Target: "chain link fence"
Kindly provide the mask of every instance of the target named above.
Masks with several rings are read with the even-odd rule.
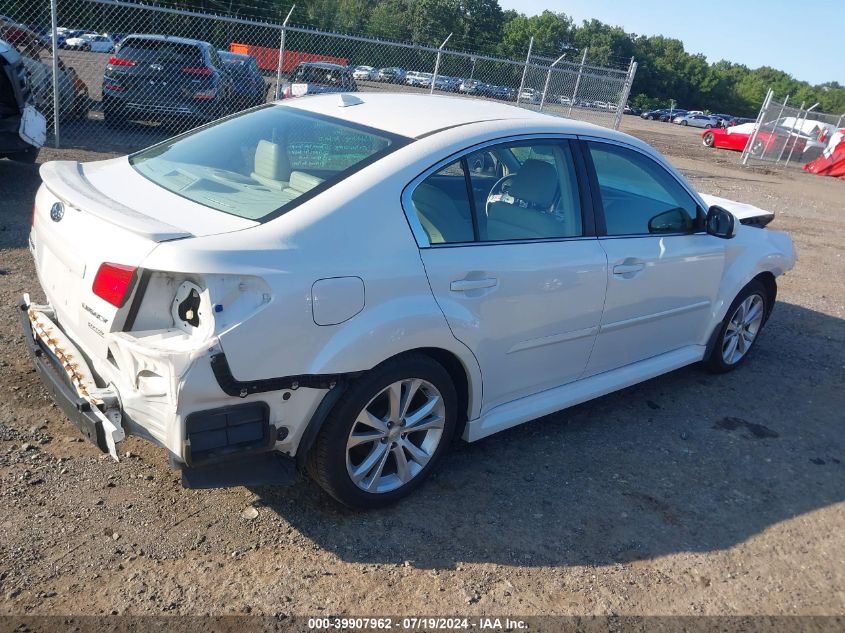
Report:
[[[46,116],[51,133],[47,143],[57,147],[126,152],[142,148],[198,123],[277,99],[322,92],[373,91],[432,93],[496,100],[617,129],[637,67],[635,61],[617,69],[590,63],[588,51],[570,51],[556,60],[537,56],[529,49],[524,60],[507,59],[449,49],[447,40],[440,48],[336,33],[278,23],[116,0],[1,0],[0,5],[0,38],[16,46],[24,55],[38,109]]]
[[[818,104],[797,103],[788,96],[781,100],[776,99],[773,91],[769,89],[742,155],[743,164],[756,161],[785,166],[792,164],[800,167],[816,159],[822,154],[835,133],[845,124],[845,113],[837,114],[822,113],[817,110]]]

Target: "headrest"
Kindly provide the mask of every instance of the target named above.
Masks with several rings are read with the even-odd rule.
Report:
[[[555,201],[558,189],[558,181],[556,169],[553,165],[545,161],[536,159],[528,159],[514,176],[510,189],[510,194],[520,200],[533,203],[540,207],[550,207]]]
[[[312,189],[323,182],[323,179],[300,171],[294,171],[290,173],[289,187],[299,192],[304,193]]]
[[[254,173],[263,178],[278,181],[287,181],[290,174],[290,165],[287,154],[283,147],[277,144],[267,140],[260,140],[256,148],[254,163]]]

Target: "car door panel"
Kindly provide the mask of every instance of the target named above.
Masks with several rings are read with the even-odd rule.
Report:
[[[652,158],[631,147],[590,141],[585,147],[593,188],[599,192],[598,201],[602,230],[599,241],[608,259],[606,301],[596,342],[584,375],[591,376],[691,345],[704,345],[710,334],[707,330],[725,264],[725,241],[699,231],[703,211],[698,202],[675,176]],[[653,221],[662,214],[675,212],[686,221],[664,233]]]
[[[503,403],[578,379],[586,366],[600,323],[607,280],[606,256],[596,239],[577,239],[569,241],[534,242],[421,249],[421,256],[435,297],[454,335],[475,352],[482,370],[484,385],[483,412]]]
[[[582,210],[593,213],[587,191],[579,192],[576,173],[576,157],[566,140],[545,138],[491,144],[488,153],[476,151],[420,179],[405,202],[411,223],[418,220],[430,243],[419,250],[432,291],[454,336],[475,353],[483,375],[482,413],[504,403],[579,379],[585,368],[600,324],[607,281],[607,257],[595,236],[582,236]],[[487,229],[494,217],[507,218],[509,223],[501,222],[494,241]],[[503,164],[507,165],[510,185],[506,194],[502,180]],[[471,241],[467,241],[468,214],[473,214]],[[449,218],[464,217],[460,232]],[[592,215],[587,225],[592,232]]]
[[[709,321],[712,306],[716,299],[724,263],[724,249],[720,239],[704,234],[654,237],[599,239],[608,259],[607,294],[599,335],[584,376],[600,373],[689,345],[701,344],[707,337],[704,327]],[[639,267],[637,271],[627,272],[624,266]]]

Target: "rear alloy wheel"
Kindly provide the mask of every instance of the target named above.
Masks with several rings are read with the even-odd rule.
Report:
[[[325,422],[309,459],[309,472],[326,491],[343,504],[360,509],[381,507],[399,500],[420,485],[452,442],[456,426],[457,398],[452,380],[444,368],[432,359],[422,355],[411,355],[386,362],[357,380],[341,398]]]
[[[719,333],[706,364],[711,371],[722,373],[732,370],[745,360],[756,341],[769,313],[769,297],[765,286],[760,282],[755,280],[748,284],[732,303],[722,324]]]
[[[713,126],[710,124],[706,124],[705,127],[705,129],[711,129]]]
[[[715,141],[714,135],[712,132],[704,133],[703,140],[703,144],[707,147],[713,148]]]
[[[682,126],[687,126],[688,124],[688,122],[684,120],[682,120],[681,123]]]

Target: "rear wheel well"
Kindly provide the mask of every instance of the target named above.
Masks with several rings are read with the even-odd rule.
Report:
[[[456,432],[456,438],[461,437],[469,414],[469,381],[467,373],[459,358],[453,353],[441,348],[421,348],[408,351],[412,353],[421,353],[430,357],[444,367],[454,384],[458,399],[458,410],[459,416]]]

